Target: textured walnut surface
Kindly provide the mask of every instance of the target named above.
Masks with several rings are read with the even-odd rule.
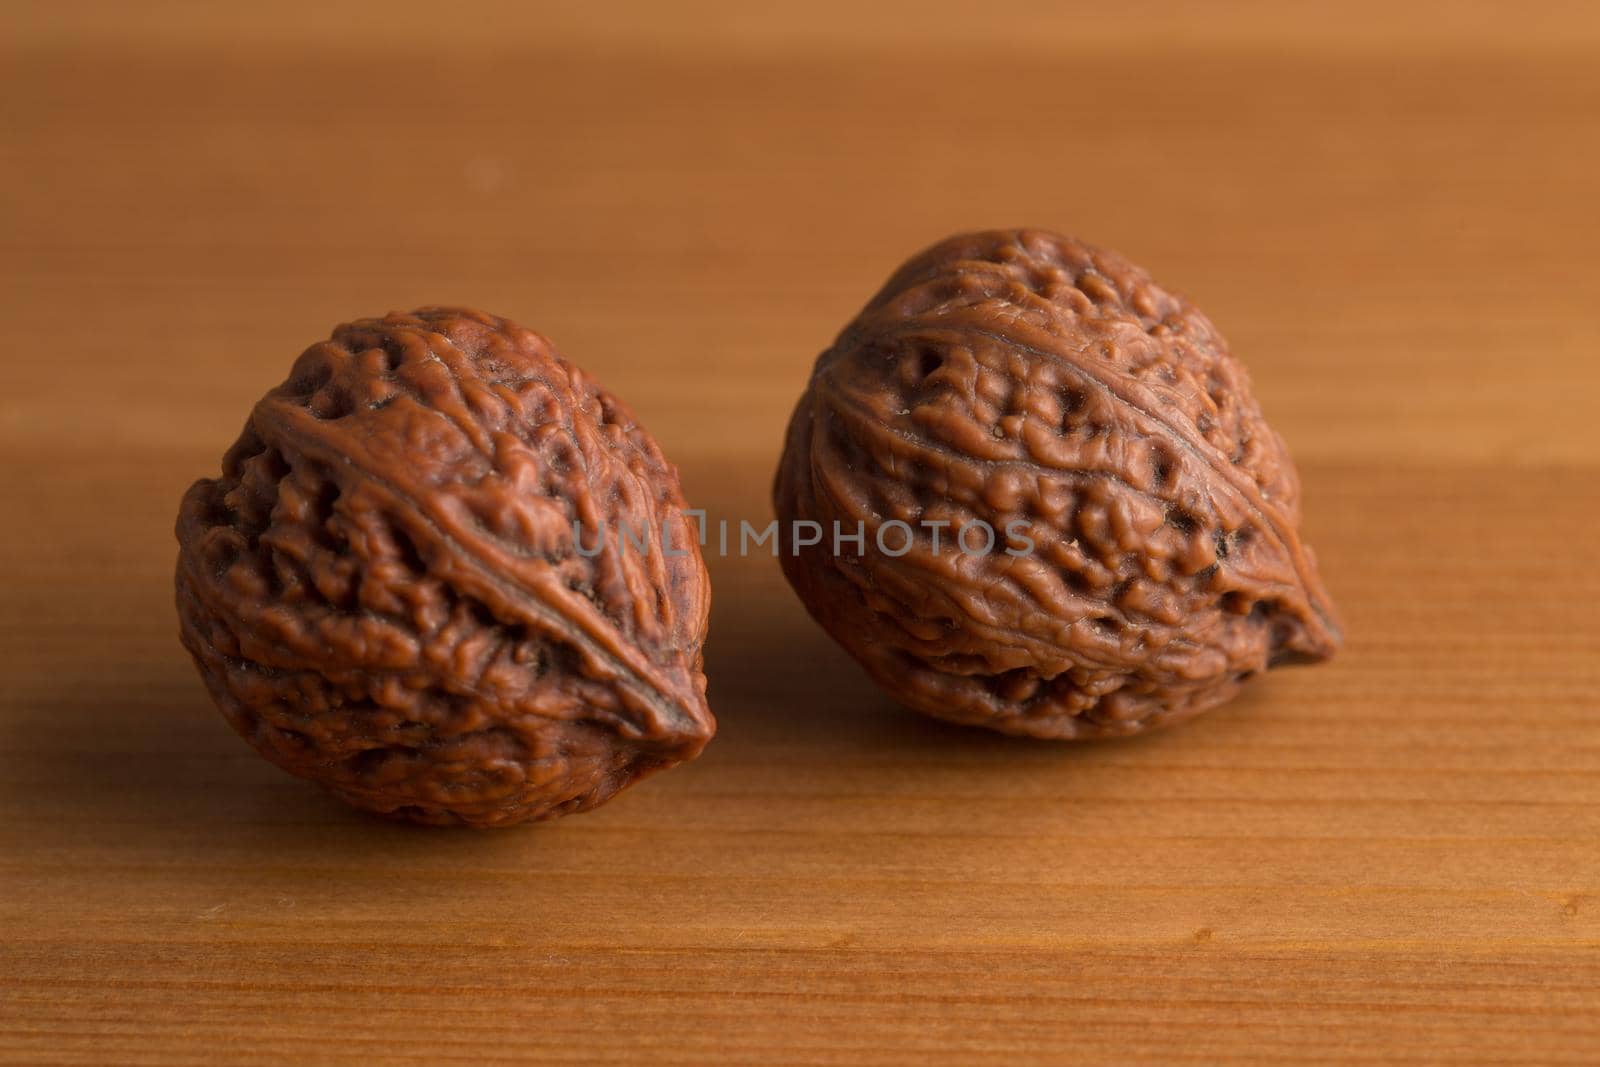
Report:
[[[431,823],[503,824],[591,808],[641,776],[697,755],[714,731],[700,666],[710,589],[673,469],[629,411],[531,331],[478,311],[429,308],[343,325],[298,358],[288,379],[259,401],[217,478],[198,481],[184,497],[178,521],[177,599],[183,640],[227,719],[265,756],[294,774],[317,780],[359,807]],[[674,550],[578,552],[575,519],[587,550],[620,524],[669,534]]]
[[[1338,626],[1309,549],[1299,541],[1299,482],[1282,440],[1263,420],[1244,371],[1206,316],[1119,256],[1055,234],[1000,230],[948,239],[905,263],[819,360],[791,422],[773,496],[780,519],[867,530],[866,552],[829,542],[784,554],[784,571],[815,618],[899,700],[927,714],[1024,735],[1065,738],[1128,734],[1195,714],[1230,698],[1246,678],[1278,663],[1325,660],[1339,645]],[[991,553],[951,550],[952,532],[981,520],[999,535]],[[878,551],[873,531],[894,519],[911,526],[917,538],[902,556]],[[897,554],[904,539],[898,531],[885,540]]]

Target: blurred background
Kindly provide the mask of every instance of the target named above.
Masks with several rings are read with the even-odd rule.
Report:
[[[8,520],[0,530],[0,973],[0,1058],[34,1061],[117,1049],[127,1061],[178,1062],[208,1041],[243,1058],[603,1054],[701,1062],[730,1050],[844,1062],[992,1055],[1139,1060],[1481,1056],[1503,1063],[1600,1060],[1600,903],[1600,582],[1593,567],[1600,330],[1600,19],[1591,3],[864,4],[295,3],[6,3],[0,47],[0,477]],[[1350,628],[1346,655],[1325,669],[1273,674],[1224,711],[1138,743],[1060,749],[965,732],[898,713],[807,620],[768,560],[716,560],[710,696],[723,730],[704,758],[578,819],[506,836],[423,837],[357,817],[262,763],[226,731],[177,644],[170,589],[176,501],[192,479],[212,474],[255,399],[338,321],[431,303],[473,304],[538,329],[636,409],[712,516],[763,519],[784,422],[817,353],[905,256],[954,231],[1016,224],[1057,229],[1118,250],[1205,308],[1250,369],[1265,411],[1300,461],[1309,539]]]
[[[768,461],[811,359],[904,256],[955,230],[1015,225],[1055,228],[1120,250],[1208,310],[1252,369],[1268,411],[1302,456],[1572,459],[1593,450],[1584,415],[1599,400],[1593,380],[1561,381],[1558,358],[1593,349],[1595,211],[1596,25],[1585,5],[1207,4],[1116,5],[748,5],[328,4],[43,4],[14,6],[5,57],[7,323],[50,361],[10,359],[9,424],[81,425],[78,441],[176,449],[228,440],[249,402],[337,320],[430,302],[476,304],[535,326],[637,407],[686,468],[743,452]],[[115,397],[116,417],[85,426],[86,400]],[[73,392],[53,388],[63,370],[88,366]]]

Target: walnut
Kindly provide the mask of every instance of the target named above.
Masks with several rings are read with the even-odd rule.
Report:
[[[1049,232],[1003,231],[953,237],[906,262],[819,359],[791,421],[773,495],[785,531],[814,522],[825,534],[797,534],[782,561],[786,575],[813,616],[898,700],[926,714],[1021,735],[1068,739],[1134,733],[1191,716],[1228,700],[1252,675],[1277,664],[1326,660],[1340,644],[1339,628],[1309,548],[1299,541],[1299,485],[1283,441],[1263,420],[1244,371],[1206,316],[1119,256]]]
[[[674,470],[626,407],[560,356],[545,337],[498,317],[464,309],[426,308],[343,325],[299,356],[288,379],[257,403],[241,436],[223,458],[222,477],[195,482],[180,505],[176,586],[182,639],[227,720],[267,759],[364,809],[433,824],[501,825],[589,809],[643,776],[697,755],[714,732],[701,667],[709,604],[708,580]],[[666,543],[619,542],[618,527],[658,531]]]

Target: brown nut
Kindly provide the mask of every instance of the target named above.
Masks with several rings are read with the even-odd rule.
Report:
[[[685,520],[677,473],[626,407],[559,355],[546,338],[506,320],[469,309],[426,308],[343,325],[299,357],[287,380],[258,402],[239,440],[224,456],[221,478],[196,481],[181,502],[176,589],[182,636],[218,706],[237,730],[268,759],[293,774],[318,781],[356,807],[433,824],[503,825],[589,809],[646,774],[697,756],[714,732],[701,665],[711,592],[692,526]],[[653,551],[620,550],[613,533],[623,527],[668,538]]]
[[[1299,539],[1298,481],[1284,444],[1263,419],[1242,368],[1206,317],[1119,256],[1049,232],[1001,231],[953,237],[907,261],[819,359],[791,421],[773,495],[786,534],[803,521],[820,525],[794,538],[783,569],[810,613],[898,700],[929,715],[1030,737],[1073,738],[1130,734],[1197,714],[1230,698],[1248,677],[1274,664],[1326,660],[1339,645],[1339,628],[1310,551]]]

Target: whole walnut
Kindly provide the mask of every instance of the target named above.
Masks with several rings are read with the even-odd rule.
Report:
[[[504,319],[476,311],[432,307],[343,325],[299,356],[287,380],[259,401],[216,478],[195,482],[180,505],[176,585],[182,637],[216,702],[234,727],[269,760],[364,809],[433,824],[501,825],[589,809],[641,777],[697,755],[714,732],[701,667],[709,604],[708,580],[674,470],[626,407],[560,356],[547,339]]]
[[[1134,733],[1191,716],[1231,698],[1244,680],[1272,665],[1327,659],[1340,644],[1339,628],[1310,551],[1299,539],[1299,483],[1283,442],[1264,422],[1242,368],[1206,316],[1119,256],[1046,231],[996,231],[953,237],[908,260],[819,359],[790,424],[774,491],[777,514],[793,543],[781,562],[809,612],[898,700],[929,715],[1021,735],[1066,739]]]

